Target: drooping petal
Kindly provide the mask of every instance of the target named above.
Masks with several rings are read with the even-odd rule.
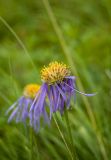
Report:
[[[72,88],[72,90],[76,91],[77,92],[86,96],[95,96],[97,93],[88,94],[81,92],[74,88],[73,89],[72,87],[65,83],[69,88]]]
[[[14,109],[14,108],[17,104],[18,103],[22,100],[23,97],[20,97],[14,104],[10,106],[8,110],[7,110],[5,114],[7,115],[10,111]]]
[[[35,103],[34,114],[36,116],[38,110],[41,111],[42,111],[43,105],[45,100],[46,94],[46,89],[47,85],[44,83],[41,89],[41,93],[36,104]]]
[[[8,122],[11,122],[17,115],[20,108],[21,103],[22,104],[24,97],[21,97],[18,101],[16,108],[14,109],[10,116],[8,120]],[[12,108],[13,108],[13,107],[12,106]]]
[[[21,115],[23,110],[25,98],[24,96],[19,102],[18,104],[18,108],[19,108],[17,112],[16,119],[16,123],[21,122]]]
[[[74,76],[66,76],[65,79],[71,79],[75,80],[77,78]]]
[[[36,122],[35,120],[33,126],[35,131],[38,132],[40,128],[40,117],[41,116],[37,117]]]
[[[60,102],[59,110],[61,114],[62,115],[64,111],[65,103],[64,99],[61,99]]]
[[[34,119],[33,118],[34,123],[33,121],[34,124],[35,129],[36,127],[36,123],[38,126],[38,124],[41,114],[43,107],[43,105],[45,101],[46,93],[46,89],[47,85],[44,83],[41,88],[41,93],[39,97],[38,96],[38,100],[36,104],[35,104],[33,117]]]
[[[5,114],[7,115],[10,111],[14,109],[14,108],[17,104],[17,102],[16,102],[11,106],[10,106],[8,110],[7,110]]]
[[[60,93],[58,93],[57,105],[56,106],[55,111],[57,111],[60,105],[60,100],[61,102],[60,97]]]
[[[66,102],[67,98],[66,96],[60,87],[56,84],[56,86],[61,95]]]
[[[22,121],[25,122],[27,117],[29,117],[29,109],[28,108],[31,103],[31,99],[26,99],[24,103],[24,105],[21,118]]]
[[[83,92],[81,92],[76,89],[74,89],[75,91],[86,96],[94,96],[98,93],[87,94]]]
[[[39,96],[41,88],[37,93],[35,98],[30,108],[30,111],[34,110],[35,104]]]
[[[71,101],[72,96],[70,92],[69,91],[67,98],[66,107],[69,109]]]
[[[65,103],[68,109],[69,105],[70,107],[71,94],[71,90],[69,89],[70,88],[65,85],[64,84],[64,83],[60,85],[61,89],[64,93],[66,95],[66,99]]]
[[[50,121],[52,116],[53,111],[54,99],[52,90],[52,86],[50,86],[50,90],[47,89],[47,93],[49,101],[50,106],[49,104],[50,114]]]
[[[45,124],[49,124],[48,125],[50,124],[50,120],[47,113],[45,108],[45,104],[44,103],[43,112],[43,116]]]
[[[10,116],[8,120],[8,123],[10,123],[15,117],[19,108],[20,107],[16,107],[15,109]]]
[[[33,111],[31,111],[33,110],[29,111],[29,116],[30,122],[30,126],[33,126]]]
[[[69,85],[69,86],[65,85],[67,87],[71,90],[69,90],[69,96],[73,97],[74,101],[75,104],[76,100],[76,94],[75,90],[72,89],[75,88],[75,79],[73,80],[74,79],[69,79],[67,84]],[[70,86],[71,86],[71,88],[69,87]]]
[[[59,93],[58,90],[54,84],[53,86],[51,86],[52,91],[53,103],[53,107],[54,105],[53,111],[57,110],[56,109],[57,104],[58,94]]]

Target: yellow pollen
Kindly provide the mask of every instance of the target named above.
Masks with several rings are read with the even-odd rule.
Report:
[[[65,77],[70,75],[70,70],[69,69],[65,64],[57,62],[56,60],[55,62],[49,63],[48,67],[43,66],[45,67],[41,70],[41,78],[43,81],[48,83],[49,85],[54,83],[57,82],[61,82]]]
[[[30,84],[26,85],[26,87],[24,89],[23,94],[25,97],[32,98],[32,99],[35,98],[36,95],[40,88],[40,85],[34,84]]]

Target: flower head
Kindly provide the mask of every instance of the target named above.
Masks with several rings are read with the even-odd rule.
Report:
[[[12,121],[14,118],[16,121],[17,122],[26,122],[26,119],[29,118],[29,109],[32,104],[33,101],[36,95],[40,88],[40,86],[36,84],[29,84],[24,88],[23,92],[23,96],[22,96],[8,109],[6,113],[7,115],[11,110],[12,112],[8,120],[8,122]]]
[[[53,84],[57,82],[61,82],[65,77],[70,75],[70,70],[69,69],[65,64],[61,63],[55,61],[55,62],[50,63],[48,66],[49,67],[44,67],[41,71],[41,79],[45,82],[49,84]]]
[[[33,98],[31,99],[35,98],[35,97],[37,93],[40,88],[40,85],[34,84],[30,84],[28,85],[24,88],[23,95],[28,98]]]
[[[71,100],[74,96],[75,99],[75,93],[78,92],[86,96],[92,96],[95,94],[87,94],[80,92],[76,89],[75,83],[76,77],[70,75],[70,71],[68,67],[65,64],[57,62],[53,62],[49,64],[48,67],[44,67],[41,71],[41,78],[43,82],[43,83],[40,89],[39,94],[37,94],[32,104],[30,109],[31,117],[31,123],[35,130],[37,130],[40,118],[40,116],[43,115],[43,113],[47,123],[48,122],[50,117],[50,121],[53,113],[57,111],[58,111],[62,114],[63,113],[65,108],[69,108],[70,106]],[[50,112],[49,115],[49,117],[46,108],[46,107],[49,107]]]

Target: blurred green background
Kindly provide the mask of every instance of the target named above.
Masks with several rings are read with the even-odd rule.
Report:
[[[97,96],[87,98],[88,103],[84,103],[83,96],[77,94],[76,105],[72,104],[72,108],[68,112],[71,130],[75,148],[79,160],[111,160],[111,79],[111,1],[109,0],[61,0],[50,0],[50,5],[55,16],[60,30],[60,34],[62,33],[68,49],[68,54],[67,57],[62,47],[54,28],[50,20],[50,17],[47,13],[46,7],[42,1],[34,0],[33,1],[27,0],[21,0],[17,1],[13,0],[0,0],[0,16],[5,19],[25,45],[29,53],[30,54],[26,54],[18,41],[0,19],[0,160],[66,160],[70,160],[71,158],[53,118],[50,127],[44,126],[46,127],[41,126],[40,132],[36,135],[34,132],[32,136],[29,126],[25,127],[21,124],[14,124],[16,123],[7,124],[7,117],[5,113],[9,106],[20,97],[24,86],[29,83],[41,83],[40,76],[40,71],[42,67],[52,61],[62,61],[70,66],[74,75],[74,68],[75,66],[78,73],[77,77],[77,81],[82,83],[86,93],[98,92]],[[58,112],[56,116],[57,122],[71,152],[73,152],[74,148],[71,143],[66,121],[64,115],[61,117]],[[96,122],[97,123],[93,124],[90,117],[92,114]],[[87,113],[87,108],[91,111],[91,115]],[[73,64],[68,60],[68,56],[72,60]],[[82,89],[80,83],[77,88]],[[36,69],[35,69],[33,64],[35,64]]]

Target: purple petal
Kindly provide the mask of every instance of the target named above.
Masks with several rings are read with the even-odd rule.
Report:
[[[34,122],[34,126],[33,126],[35,131],[38,132],[40,128],[40,117],[35,121]]]
[[[30,125],[31,127],[33,124],[33,111],[31,111],[33,110],[29,111],[29,113]]]
[[[81,92],[74,88],[75,91],[86,96],[95,96],[97,93],[88,94]]]
[[[39,96],[41,88],[37,93],[35,98],[30,108],[30,111],[34,110],[34,107],[37,100]]]
[[[30,99],[26,99],[26,101],[24,103],[24,107],[22,113],[22,120],[24,123],[26,119],[29,115],[29,113],[28,109],[29,105],[31,102],[31,100]]]
[[[16,107],[17,102],[16,102],[11,106],[10,106],[8,110],[7,110],[5,114],[7,115],[13,108],[14,110],[15,105]]]
[[[56,108],[58,96],[58,92],[59,93],[57,88],[55,87],[57,86],[51,86],[52,88],[51,87],[52,91],[53,103],[54,107],[53,110],[57,109]]]
[[[15,117],[18,111],[19,107],[15,108],[15,109],[10,116],[8,120],[8,123],[10,123]]]
[[[64,82],[68,87],[77,92],[86,96],[95,96],[97,93],[88,94],[81,92],[74,88],[73,88]]]
[[[18,103],[24,98],[22,97],[20,97],[13,105],[9,107],[9,108],[6,112],[6,116],[11,110],[15,109],[14,108],[17,104]]]
[[[61,114],[62,115],[64,111],[65,103],[65,102],[62,98],[60,102],[59,110]]]
[[[76,77],[74,76],[66,76],[65,79],[76,79]]]
[[[67,97],[66,99],[66,96],[59,86],[56,84],[56,86],[61,95],[66,102]]]
[[[18,101],[18,105],[17,106],[14,110],[10,116],[8,120],[8,122],[9,122],[13,121],[11,120],[15,118],[18,113],[18,112],[20,109],[22,102],[23,104],[24,97],[21,97]]]
[[[74,98],[74,104],[76,100],[76,97],[75,90],[72,89],[75,88],[75,80],[70,79],[67,84],[70,86],[65,85],[67,86],[64,86],[69,88],[69,86],[73,87],[71,89],[70,87],[69,96],[73,96]]]
[[[55,111],[58,110],[60,103],[60,92],[58,95],[57,104],[55,110]]]
[[[46,91],[47,85],[45,82],[42,86],[41,93],[36,104],[35,103],[34,114],[34,122],[36,125],[36,121],[37,122],[39,117],[41,114],[43,107],[44,101],[45,103]]]
[[[21,117],[23,108],[24,106],[24,102],[26,98],[24,97],[19,101],[18,106],[19,108],[17,113],[16,120],[17,123],[21,121]]]
[[[49,126],[50,122],[50,121],[47,113],[45,109],[45,107],[44,105],[43,112],[44,122],[48,124]]]
[[[69,108],[70,107],[71,99],[71,93],[69,93],[68,96],[66,104],[66,107]]]
[[[45,84],[43,84],[41,91],[41,93],[36,104],[35,105],[34,112],[36,116],[37,109],[39,108],[40,110],[41,111],[43,107],[44,102],[46,95],[46,89],[47,85]]]
[[[50,90],[47,90],[47,93],[50,105],[49,107],[50,111],[50,119],[51,119],[53,111],[53,97],[54,99],[52,91],[52,86],[50,86]]]
[[[62,90],[65,94],[67,98],[66,100],[66,104],[67,108],[69,108],[72,94],[71,92],[71,88],[70,90],[69,87],[65,85],[62,84],[61,87]]]

